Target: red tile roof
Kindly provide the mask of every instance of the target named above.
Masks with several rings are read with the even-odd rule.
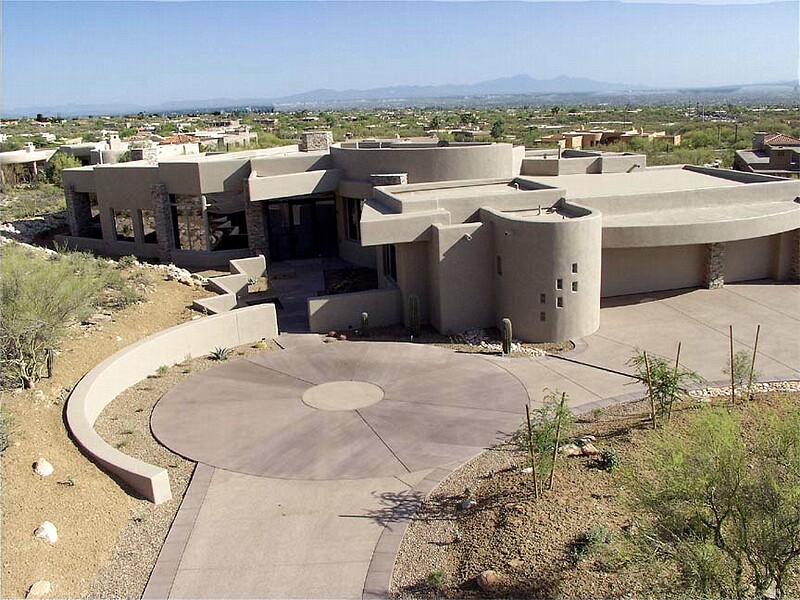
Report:
[[[765,136],[764,143],[771,146],[800,146],[800,139],[790,136],[778,133]]]
[[[179,144],[192,143],[198,140],[194,137],[189,135],[181,134],[175,134],[164,139],[159,143],[162,145]]]

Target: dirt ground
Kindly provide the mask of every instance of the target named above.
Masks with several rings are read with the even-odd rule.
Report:
[[[486,451],[453,473],[428,497],[407,530],[394,569],[390,597],[399,599],[416,598],[569,598],[574,599],[664,597],[664,588],[658,587],[670,573],[661,565],[627,565],[625,554],[607,541],[622,540],[636,523],[622,496],[622,483],[602,467],[600,460],[589,456],[559,457],[553,489],[535,501],[532,476],[521,469],[528,464],[526,454],[510,444]],[[598,450],[613,445],[622,464],[636,460],[638,445],[645,443],[650,428],[647,403],[640,401],[596,411],[577,420],[574,436],[594,434]],[[477,576],[491,568],[502,578],[492,592],[479,588]],[[463,509],[467,488],[476,503],[474,507]],[[800,402],[800,394],[794,392],[793,402]],[[593,539],[592,551],[586,550]]]
[[[114,313],[112,320],[89,327],[76,327],[62,344],[56,359],[53,379],[42,379],[34,389],[6,391],[3,396],[3,416],[11,419],[10,444],[2,457],[2,592],[4,598],[23,597],[33,582],[42,579],[52,582],[51,597],[80,597],[86,595],[99,570],[107,561],[120,535],[136,510],[137,501],[126,493],[108,476],[82,455],[69,438],[63,419],[64,402],[70,390],[88,370],[118,350],[152,333],[188,320],[196,314],[190,308],[192,301],[209,295],[208,291],[154,278],[153,288],[144,301]],[[58,541],[54,546],[34,537],[33,532],[45,520],[53,522],[58,531]],[[43,479],[34,473],[32,464],[42,456],[56,468],[52,476]]]

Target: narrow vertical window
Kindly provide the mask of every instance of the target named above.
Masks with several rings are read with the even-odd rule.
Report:
[[[572,272],[573,274],[577,274],[578,272],[578,263],[572,263]]]
[[[540,322],[545,322],[546,320],[546,313],[544,312],[540,312],[539,318]]]
[[[577,292],[578,290],[578,283],[577,281],[573,281],[571,285],[572,292]]]
[[[558,297],[556,301],[556,307],[559,308],[563,308],[563,297]]]
[[[540,293],[540,303],[542,304],[546,304],[546,294],[542,293],[541,295]]]
[[[496,255],[496,269],[497,275],[502,276],[502,260],[500,255]]]
[[[556,279],[556,289],[558,290],[562,290],[563,288],[563,279],[559,278],[560,279]]]

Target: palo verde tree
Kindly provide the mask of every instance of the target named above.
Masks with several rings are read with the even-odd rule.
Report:
[[[638,463],[624,470],[623,479],[634,509],[640,518],[641,531],[630,539],[645,561],[666,561],[674,566],[677,579],[666,583],[670,588],[681,587],[692,597],[710,598],[786,597],[797,592],[800,573],[800,407],[785,400],[776,407],[749,403],[733,413],[725,409],[707,408],[693,415],[687,425],[651,432]]]

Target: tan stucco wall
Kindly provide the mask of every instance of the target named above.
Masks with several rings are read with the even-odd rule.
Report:
[[[401,290],[394,288],[328,296],[322,296],[308,299],[308,315],[310,331],[322,333],[332,330],[339,331],[345,331],[361,328],[361,314],[366,311],[369,315],[370,326],[392,325],[401,322]]]
[[[108,207],[152,210],[153,203],[151,187],[159,181],[159,174],[157,166],[140,166],[98,167],[94,170],[97,198],[101,211]]]
[[[433,226],[429,253],[431,322],[438,331],[445,333],[453,333],[477,327],[491,327],[496,324],[495,293],[492,270],[494,238],[491,224],[471,223],[449,226]]]
[[[409,307],[409,300],[412,295],[418,296],[420,303],[420,323],[430,323],[430,305],[428,275],[428,255],[430,244],[426,242],[415,242],[417,243],[397,244],[396,249],[397,277],[397,284],[401,291],[403,323],[410,326]]]
[[[674,289],[699,286],[703,284],[706,254],[706,247],[702,244],[701,245],[679,246],[617,249],[613,248],[602,248],[602,296],[606,297],[643,292]]]
[[[496,291],[497,323],[503,318],[511,318],[515,337],[527,341],[561,341],[580,338],[593,333],[599,326],[601,229],[601,215],[582,209],[584,216],[564,220],[548,221],[520,218],[511,213],[500,213],[488,209],[481,212],[494,225],[494,283]],[[577,292],[572,291],[572,282],[578,282]],[[500,275],[496,265],[498,256],[501,262]],[[572,264],[577,264],[577,273],[572,272]],[[557,298],[562,298],[562,308],[557,305]],[[545,312],[545,322],[540,319],[540,312]],[[563,289],[556,289],[559,278]],[[540,295],[545,293],[545,303],[541,302]]]
[[[368,181],[371,174],[390,173],[408,173],[408,183],[485,178],[512,177],[516,175],[513,148],[511,144],[486,144],[488,145],[417,148],[398,148],[366,149],[342,148],[334,146],[330,149],[335,168],[344,169],[347,179]]]

